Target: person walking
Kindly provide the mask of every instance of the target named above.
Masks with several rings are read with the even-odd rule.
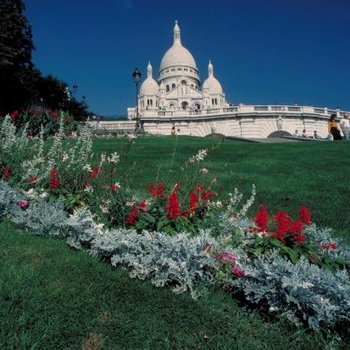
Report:
[[[343,132],[345,139],[348,140],[350,139],[350,123],[348,114],[345,114],[341,120],[340,121],[340,126]]]

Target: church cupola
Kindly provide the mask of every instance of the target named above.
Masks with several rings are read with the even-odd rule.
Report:
[[[153,78],[152,70],[153,71],[150,61],[147,66],[147,77],[143,83],[142,84],[140,88],[139,98],[141,107],[141,113],[145,110],[154,110],[158,109],[159,105],[159,87],[157,83]]]

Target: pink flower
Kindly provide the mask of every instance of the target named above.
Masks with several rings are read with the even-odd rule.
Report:
[[[329,242],[331,243],[326,243],[322,245],[322,249],[325,250],[332,249],[330,250],[335,250],[336,248],[337,247],[335,242]]]
[[[215,257],[215,260],[219,260],[223,261],[234,262],[236,259],[235,255],[233,253],[229,252],[220,252],[222,253],[218,253]]]
[[[18,202],[17,201],[17,206],[21,208],[23,210],[27,209],[29,206],[29,202],[26,200],[22,200]]]
[[[240,278],[244,277],[244,273],[239,266],[234,266],[231,271],[231,272],[235,277]]]

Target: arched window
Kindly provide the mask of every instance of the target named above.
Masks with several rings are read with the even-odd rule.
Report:
[[[182,80],[181,83],[183,85],[187,85],[187,81],[186,80]]]
[[[183,110],[187,110],[188,104],[185,100],[184,102],[182,102],[181,106]]]
[[[166,85],[166,91],[169,92],[170,90],[170,89],[169,85]]]
[[[174,82],[172,85],[172,89],[174,89],[176,86]]]

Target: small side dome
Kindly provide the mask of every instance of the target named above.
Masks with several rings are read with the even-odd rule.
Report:
[[[152,73],[152,67],[150,63],[150,61],[147,67],[147,77],[145,81],[142,84],[140,88],[140,93],[141,95],[146,94],[158,95],[159,93],[159,87],[157,83],[153,78]]]
[[[204,82],[202,86],[202,89],[208,89],[210,94],[222,94],[223,92],[222,86],[221,85],[218,80],[214,77],[213,68],[213,66],[210,60],[209,59],[208,70],[208,77]]]

